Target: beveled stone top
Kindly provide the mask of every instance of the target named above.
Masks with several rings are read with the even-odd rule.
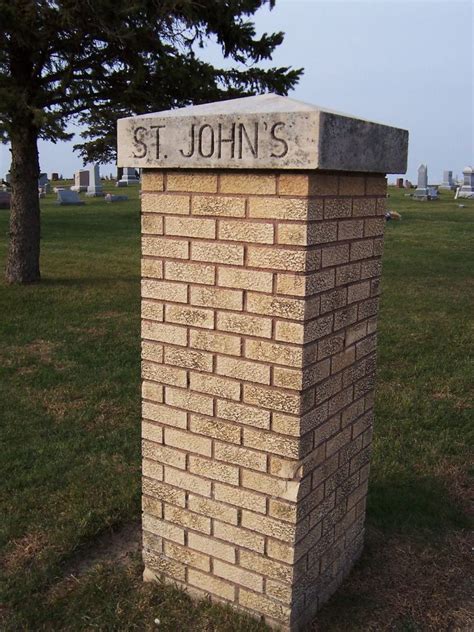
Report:
[[[365,120],[274,94],[266,94],[118,119],[118,152],[117,165],[122,167],[161,168],[286,169],[313,169],[383,173],[406,173],[409,132],[405,130]]]

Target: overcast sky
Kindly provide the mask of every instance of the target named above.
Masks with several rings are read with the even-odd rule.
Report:
[[[474,163],[474,101],[473,68],[474,46],[473,38],[474,14],[472,0],[377,0],[361,2],[357,0],[277,0],[274,11],[263,9],[255,17],[258,32],[285,31],[285,42],[277,49],[271,64],[305,68],[305,73],[290,97],[373,120],[408,129],[410,133],[408,177],[416,182],[417,167],[423,162],[428,165],[430,183],[441,182],[443,169],[449,169],[460,175],[465,165]],[[56,144],[40,142],[40,163],[42,172],[58,171],[69,177],[82,166],[81,160],[72,151],[73,142]],[[9,150],[3,146],[0,150],[0,171],[2,175],[9,169]],[[205,53],[206,58],[217,64],[221,63],[216,46],[211,45]],[[114,169],[108,166],[100,169],[106,175]]]

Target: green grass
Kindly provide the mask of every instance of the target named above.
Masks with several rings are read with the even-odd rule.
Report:
[[[9,287],[0,282],[0,398],[1,404],[0,517],[0,557],[2,561],[0,628],[7,630],[78,630],[255,631],[265,629],[264,625],[208,603],[194,604],[183,594],[170,588],[142,584],[138,556],[126,564],[100,563],[73,579],[78,560],[87,556],[99,538],[137,520],[140,512],[139,381],[139,208],[137,187],[127,189],[130,201],[108,206],[103,200],[88,199],[85,207],[56,207],[53,194],[43,201],[42,283],[27,287]],[[387,223],[379,330],[379,352],[374,447],[369,495],[367,548],[359,566],[315,621],[314,630],[442,630],[467,619],[462,603],[465,594],[468,469],[472,438],[474,247],[474,201],[466,201],[463,210],[444,192],[440,202],[418,203],[391,188],[389,207],[402,213],[403,221]],[[8,211],[0,211],[0,260],[2,269],[7,245]]]

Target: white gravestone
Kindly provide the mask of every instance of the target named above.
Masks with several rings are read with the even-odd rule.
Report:
[[[80,198],[77,192],[68,189],[64,189],[57,192],[57,200],[59,205],[83,205],[84,203]]]
[[[463,182],[462,186],[459,191],[458,197],[461,198],[474,199],[474,170],[472,166],[467,166],[463,171]]]
[[[99,165],[93,165],[89,170],[89,184],[86,192],[86,196],[95,197],[100,197],[104,195],[100,177]]]

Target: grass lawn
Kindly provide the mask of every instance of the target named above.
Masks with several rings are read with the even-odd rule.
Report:
[[[129,201],[111,205],[89,198],[84,207],[56,207],[53,194],[43,200],[42,283],[32,287],[8,287],[0,279],[0,567],[0,628],[4,630],[146,630],[208,632],[267,630],[263,624],[208,603],[193,604],[186,595],[172,588],[142,583],[139,550],[140,481],[139,310],[139,207],[137,186],[128,188]],[[421,203],[405,197],[403,190],[390,189],[389,207],[402,213],[403,221],[387,223],[379,333],[379,354],[375,430],[365,553],[355,570],[314,622],[313,631],[372,631],[473,630],[474,620],[469,610],[469,503],[469,464],[473,442],[474,201],[464,201],[463,209],[444,191],[440,202]],[[9,212],[0,210],[0,269],[4,269]]]

